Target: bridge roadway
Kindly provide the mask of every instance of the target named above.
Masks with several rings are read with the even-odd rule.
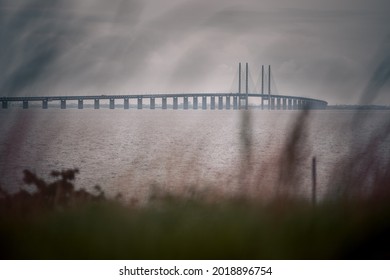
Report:
[[[42,109],[47,109],[50,101],[60,101],[60,109],[66,109],[66,101],[77,101],[79,110],[84,108],[84,100],[94,100],[94,109],[100,109],[100,100],[109,100],[109,109],[115,109],[115,99],[123,99],[123,103],[124,109],[130,109],[129,99],[137,99],[137,109],[143,109],[143,99],[150,99],[149,108],[155,110],[155,99],[161,99],[162,102],[161,109],[168,109],[168,99],[172,99],[173,103],[171,105],[173,109],[179,109],[178,99],[182,97],[183,101],[182,109],[189,109],[189,98],[192,98],[193,109],[198,109],[199,99],[201,99],[201,109],[208,109],[207,98],[211,99],[209,108],[212,110],[217,108],[220,109],[248,109],[248,97],[255,97],[260,98],[261,104],[261,109],[280,110],[297,110],[306,108],[309,109],[326,109],[327,105],[326,101],[311,98],[285,95],[250,93],[184,93],[180,94],[147,94],[125,95],[118,95],[64,96],[42,96],[16,97],[0,97],[3,109],[7,109],[10,102],[22,102],[22,107],[27,110],[30,101],[42,101]],[[216,107],[216,97],[219,100]],[[230,103],[232,98],[233,104]],[[224,97],[225,99],[225,107],[224,104]]]

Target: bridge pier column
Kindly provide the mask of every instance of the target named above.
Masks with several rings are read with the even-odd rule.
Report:
[[[83,99],[79,99],[78,102],[78,109],[83,109]]]
[[[60,104],[61,109],[66,109],[66,100],[62,100],[60,101],[61,105]]]
[[[163,110],[167,109],[167,99],[168,98],[164,97],[162,99],[162,109],[165,109]]]
[[[218,99],[218,110],[222,110],[223,108],[223,96],[219,96]]]
[[[292,110],[292,99],[290,98],[288,98],[288,110]]]
[[[115,99],[111,98],[109,101],[109,108],[111,109],[115,109]]]
[[[210,108],[211,110],[215,110],[215,96],[211,96],[210,103]]]
[[[193,109],[196,110],[198,109],[198,98],[199,97],[195,96],[193,98]]]
[[[240,111],[241,109],[245,109],[246,105],[246,100],[245,96],[240,95],[239,98],[239,107]]]
[[[27,100],[24,100],[23,103],[22,107],[23,105],[23,109],[28,109],[29,105]]]
[[[129,103],[129,98],[124,98],[124,109],[129,109],[130,108]]]
[[[142,109],[143,107],[143,101],[142,97],[138,97],[137,102],[137,109]]]
[[[178,109],[178,99],[179,98],[175,97],[173,99],[173,109],[176,110]]]
[[[48,109],[48,101],[49,100],[46,99],[42,100],[42,109]]]
[[[202,110],[206,110],[207,108],[207,98],[208,97],[204,96],[202,98]]]
[[[306,109],[304,110],[310,109],[310,102],[307,100],[303,100],[302,103],[302,109]]]
[[[94,102],[94,109],[100,109],[100,100],[99,99],[95,99]]]
[[[155,108],[155,99],[156,98],[152,97],[150,99],[150,109],[154,110]]]
[[[2,107],[3,109],[7,109],[8,107],[8,102],[6,101],[2,101]]]
[[[237,110],[238,108],[238,98],[239,97],[235,96],[233,98],[233,110]]]
[[[271,110],[275,110],[275,98],[272,97],[271,100]]]
[[[281,99],[279,98],[277,98],[277,110],[281,110]]]
[[[261,110],[264,110],[264,99],[262,95],[261,100]]]
[[[248,98],[245,96],[240,96],[239,99],[239,109],[248,109]]]
[[[282,99],[283,106],[283,110],[286,110],[287,108],[287,99],[285,98]]]
[[[297,100],[295,99],[293,99],[293,110],[297,110],[298,108],[297,104]]]
[[[184,99],[183,109],[186,110],[188,110],[188,97],[185,96]]]
[[[230,104],[230,96],[226,96],[226,106],[225,104],[226,110],[230,110],[231,105]]]

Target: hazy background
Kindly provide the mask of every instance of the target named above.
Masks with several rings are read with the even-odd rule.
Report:
[[[0,0],[0,96],[27,95],[125,94],[148,92],[158,92],[235,91],[237,86],[233,82],[236,75],[238,62],[249,62],[252,75],[256,81],[261,64],[271,64],[279,93],[324,99],[331,104],[354,104],[359,102],[361,94],[380,62],[384,68],[384,81],[388,80],[390,60],[390,46],[388,36],[390,32],[390,2],[386,0],[243,0],[239,1],[225,0],[171,0],[167,1],[139,0],[36,0],[28,1]],[[375,98],[366,102],[390,105],[389,82],[388,81]]]

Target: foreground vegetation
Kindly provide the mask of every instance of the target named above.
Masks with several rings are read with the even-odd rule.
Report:
[[[336,201],[328,200],[313,206],[311,202],[285,196],[279,196],[267,203],[259,201],[255,198],[224,198],[213,202],[207,201],[201,197],[179,197],[172,195],[153,196],[148,204],[141,206],[132,206],[117,199],[107,199],[99,189],[94,193],[74,189],[72,181],[78,170],[68,170],[61,172],[53,172],[53,176],[57,178],[53,183],[47,183],[29,171],[25,171],[24,180],[36,186],[38,191],[34,193],[23,191],[13,195],[2,193],[0,215],[0,258],[5,259],[377,259],[390,258],[390,206],[388,197],[371,197],[363,199],[341,199]]]

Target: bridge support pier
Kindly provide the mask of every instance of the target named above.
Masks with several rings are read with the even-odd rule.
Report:
[[[48,109],[48,101],[49,100],[46,99],[42,100],[42,109]]]
[[[237,110],[238,108],[238,98],[239,97],[235,96],[233,98],[233,110]]]
[[[210,108],[211,110],[215,110],[215,96],[211,96],[210,101]]]
[[[289,98],[288,101],[288,110],[292,110],[292,99]]]
[[[100,100],[99,99],[95,99],[94,102],[94,109],[100,109]]]
[[[129,99],[128,98],[124,98],[124,109],[129,109],[130,105],[129,107]]]
[[[2,101],[2,107],[3,109],[7,109],[8,107],[8,102],[6,101]]]
[[[285,98],[282,99],[283,106],[283,110],[286,110],[287,108],[287,99]]]
[[[230,103],[230,96],[226,96],[226,106],[225,104],[226,110],[230,110],[230,106],[231,108]]]
[[[188,98],[186,95],[184,98],[183,108],[184,110],[188,110]]]
[[[261,97],[261,110],[264,110],[264,99],[265,98]]]
[[[178,97],[174,97],[173,100],[173,109],[176,110],[178,109]]]
[[[198,98],[199,97],[195,96],[193,98],[193,109],[196,110],[198,109]]]
[[[23,103],[22,107],[23,105],[23,109],[28,109],[29,105],[28,101],[26,100],[24,100]]]
[[[240,111],[242,109],[248,109],[248,98],[245,96],[240,96],[239,99],[239,107]]]
[[[208,97],[204,96],[202,98],[202,110],[206,110],[207,108],[207,98]]]
[[[111,98],[109,102],[109,108],[111,109],[115,109],[115,99]]]
[[[275,110],[275,98],[272,97],[271,100],[271,110]]]
[[[142,109],[143,107],[143,99],[140,97],[138,97],[137,102],[137,109]]]
[[[60,101],[61,105],[60,104],[61,109],[66,109],[66,100],[62,100]]]
[[[165,109],[163,110],[167,109],[167,99],[168,98],[164,97],[162,99],[162,109]]]
[[[277,110],[281,110],[281,99],[279,98],[277,98]]]
[[[156,98],[152,97],[150,99],[150,109],[154,110],[155,108],[155,99]]]
[[[223,108],[223,96],[219,96],[218,99],[218,110],[222,110]]]
[[[297,105],[297,100],[295,99],[293,99],[293,110],[297,110],[298,106]]]
[[[83,109],[83,99],[79,99],[78,102],[78,109]]]
[[[245,108],[246,104],[245,103],[246,98],[245,97],[240,95],[239,98],[239,108],[240,110]]]

